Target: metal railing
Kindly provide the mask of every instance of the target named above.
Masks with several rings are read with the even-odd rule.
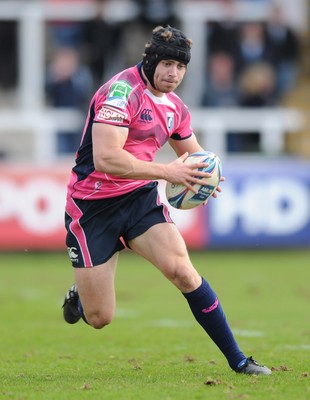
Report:
[[[67,110],[49,110],[44,106],[45,100],[44,88],[46,43],[45,38],[46,22],[50,20],[86,20],[95,16],[95,7],[93,3],[79,1],[75,3],[52,5],[47,1],[30,0],[26,1],[2,0],[0,4],[0,20],[18,20],[18,28],[19,84],[17,90],[17,107],[13,110],[0,109],[0,148],[1,146],[1,133],[16,130],[22,135],[25,131],[32,131],[34,135],[34,148],[33,161],[46,164],[57,160],[56,137],[59,128],[80,126],[82,115],[78,112]],[[222,2],[214,1],[204,3],[181,1],[176,10],[188,35],[193,38],[195,45],[191,64],[181,90],[181,96],[192,110],[194,129],[202,133],[202,139],[206,148],[221,154],[225,154],[225,134],[232,129],[244,132],[258,130],[262,136],[261,145],[262,152],[278,154],[282,151],[285,132],[299,130],[302,125],[302,114],[295,110],[281,109],[243,110],[239,109],[218,110],[197,108],[203,87],[203,69],[200,62],[205,57],[204,37],[205,33],[204,28],[207,19],[220,19],[225,17]],[[132,18],[138,13],[131,2],[119,0],[107,1],[105,12],[106,19],[122,21]],[[258,18],[263,19],[267,17],[268,10],[261,2],[241,2],[236,2],[236,12],[240,21]]]

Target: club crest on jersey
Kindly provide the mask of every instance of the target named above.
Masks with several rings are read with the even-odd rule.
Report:
[[[122,81],[117,81],[113,83],[108,94],[107,99],[105,103],[106,104],[117,107],[118,108],[125,109],[130,94],[132,90],[132,87],[125,81],[120,80]]]
[[[128,118],[127,117],[127,114],[118,110],[112,108],[105,105],[104,105],[99,112],[97,119],[100,120],[108,121],[116,123],[123,123],[124,119]]]
[[[167,127],[170,132],[173,128],[174,124],[174,113],[170,112],[168,112],[166,113],[167,119]]]

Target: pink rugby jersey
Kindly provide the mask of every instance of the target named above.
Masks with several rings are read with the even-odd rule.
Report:
[[[124,148],[138,159],[150,162],[154,159],[156,153],[167,141],[170,137],[176,140],[186,139],[192,135],[192,129],[190,123],[190,115],[186,106],[175,93],[168,93],[160,97],[154,96],[147,88],[141,73],[141,64],[123,71],[115,76],[96,92],[91,102],[79,149],[76,155],[76,164],[73,168],[68,188],[68,195],[74,198],[91,200],[114,197],[127,193],[148,183],[150,180],[137,180],[117,177],[106,173],[95,170],[92,153],[92,127],[94,123],[103,123],[128,128],[128,136]]]

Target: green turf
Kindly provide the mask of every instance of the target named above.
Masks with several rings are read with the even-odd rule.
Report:
[[[60,309],[65,291],[72,283],[73,274],[66,254],[0,254],[0,299],[1,303],[0,366],[0,399],[37,400],[90,399],[141,400],[210,399],[214,400],[245,399],[270,400],[274,399],[305,400],[310,398],[310,306],[310,250],[293,251],[217,252],[193,253],[192,258],[200,273],[208,279],[218,294],[237,339],[243,351],[274,369],[273,375],[256,377],[237,375],[230,370],[223,356],[200,327],[195,323],[184,298],[151,265],[132,254],[121,254],[116,280],[117,294],[117,312],[114,322],[108,327],[97,331],[80,322],[72,326],[63,322]]]

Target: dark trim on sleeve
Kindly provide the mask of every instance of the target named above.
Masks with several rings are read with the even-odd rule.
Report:
[[[178,133],[173,133],[175,134],[172,134],[170,138],[174,140],[180,141],[183,140],[190,138],[192,135],[192,133],[189,135],[185,137],[181,137]]]

